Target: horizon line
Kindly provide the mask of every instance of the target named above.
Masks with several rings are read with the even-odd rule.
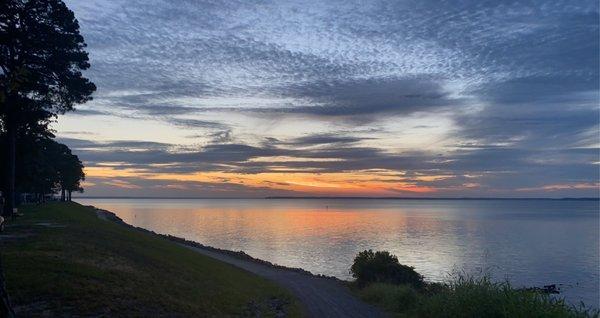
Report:
[[[269,200],[276,199],[355,199],[368,199],[372,200],[376,199],[383,200],[570,200],[593,201],[600,201],[600,197],[557,197],[553,198],[547,197],[393,197],[349,196],[277,196],[255,197],[173,197],[151,196],[77,196],[72,199],[199,199],[197,200],[204,199],[259,199]]]

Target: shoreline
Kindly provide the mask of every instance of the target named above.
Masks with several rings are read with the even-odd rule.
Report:
[[[344,284],[349,284],[353,282],[341,279],[337,277],[319,274],[315,274],[302,268],[294,267],[289,267],[270,262],[265,260],[253,257],[241,250],[237,251],[222,249],[207,245],[194,241],[168,234],[162,234],[141,227],[137,227],[127,223],[113,212],[90,205],[89,207],[95,210],[99,218],[120,224],[132,229],[161,237],[184,246],[212,252],[218,253],[236,258],[240,260],[247,261],[266,266],[274,269],[288,271],[302,274],[310,277],[327,279]],[[541,286],[524,286],[519,288],[523,290],[536,291],[545,294],[561,294],[561,288],[564,284],[549,284]]]
[[[155,235],[186,247],[210,252],[235,258],[242,261],[246,261],[265,266],[275,270],[301,274],[310,278],[315,278],[324,279],[351,287],[352,281],[338,278],[338,277],[312,273],[311,271],[297,267],[289,267],[254,257],[241,250],[237,251],[218,248],[183,238],[168,234],[161,234],[151,230],[129,224],[119,217],[113,212],[103,209],[98,208],[92,205],[86,205],[100,214],[104,215],[104,218],[132,229]],[[513,285],[515,290],[529,291],[551,296],[555,299],[563,299],[572,306],[576,306],[584,302],[580,298],[574,299],[569,299],[565,298],[569,288],[573,284],[566,284],[550,280],[545,283],[526,285],[521,284]],[[599,308],[597,304],[593,302],[585,302],[586,307],[595,309]],[[426,281],[429,283],[436,283],[447,284],[449,280],[445,279],[440,281]],[[501,279],[493,281],[497,283],[507,282],[512,284],[513,282]]]
[[[294,272],[316,278],[322,278],[331,280],[346,284],[351,283],[351,281],[343,280],[336,277],[319,274],[315,274],[305,269],[294,267],[289,267],[273,263],[268,261],[253,257],[243,251],[236,251],[218,248],[210,246],[194,241],[168,234],[161,234],[151,230],[129,224],[119,217],[113,212],[93,206],[88,206],[95,210],[99,218],[119,224],[138,231],[158,236],[187,247],[190,247],[231,256],[241,260],[248,261],[275,269]]]
[[[475,316],[482,316],[486,313],[506,313],[506,309],[515,316],[540,316],[546,313],[558,312],[560,317],[597,317],[597,311],[590,306],[579,307],[539,295],[539,290],[528,292],[501,283],[497,284],[486,279],[469,278],[452,282],[447,286],[433,286],[424,290],[406,285],[393,285],[375,282],[361,288],[344,280],[314,275],[305,270],[281,266],[250,257],[247,253],[223,250],[133,226],[124,221],[113,212],[75,203],[51,203],[24,207],[24,215],[9,226],[10,234],[28,234],[23,239],[3,241],[3,260],[8,267],[7,284],[16,308],[24,316],[38,316],[45,314],[83,316],[105,316],[119,313],[126,316],[176,315],[185,316],[256,316],[258,312],[278,317],[287,314],[291,317],[384,317],[398,314],[433,317],[442,315],[448,308],[442,304],[447,302],[457,309],[467,304]],[[454,314],[464,313],[461,309]]]
[[[113,222],[118,225],[123,225],[126,229],[161,238],[185,248],[208,257],[264,278],[288,290],[298,301],[302,306],[303,310],[308,317],[345,317],[352,318],[375,317],[385,317],[386,315],[381,308],[362,299],[351,290],[351,282],[339,279],[335,277],[315,274],[300,268],[291,268],[255,258],[242,251],[236,252],[207,246],[200,243],[169,235],[159,234],[153,231],[133,226],[125,222],[114,213],[103,209],[87,206],[95,212],[97,217],[103,220]]]
[[[265,266],[273,269],[290,272],[298,273],[308,277],[325,279],[349,286],[353,281],[338,278],[338,277],[312,273],[311,271],[297,267],[290,267],[273,263],[269,261],[253,257],[242,250],[237,251],[218,248],[180,237],[168,234],[163,234],[127,223],[113,212],[90,205],[86,205],[96,211],[99,217],[102,215],[104,219],[120,224],[132,229],[147,233],[152,234],[189,248],[197,249],[229,256],[239,260],[246,261]],[[555,296],[564,299],[565,288],[570,286],[562,283],[550,282],[537,285],[518,285],[514,288],[518,290],[534,291],[543,294]],[[572,300],[566,301],[572,305],[577,305],[582,300]],[[427,281],[430,283],[440,283],[444,284],[448,282],[445,280],[441,281]],[[591,308],[598,308],[592,304]],[[589,303],[585,303],[589,306]]]

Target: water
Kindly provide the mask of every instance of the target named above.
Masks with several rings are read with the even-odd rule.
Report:
[[[475,273],[489,270],[496,279],[508,279],[517,286],[541,286],[547,284],[562,284],[563,296],[571,303],[582,301],[594,307],[599,308],[599,248],[599,201],[499,200],[459,200],[289,199],[77,199],[80,203],[110,210],[130,224],[165,234],[170,234],[212,246],[232,250],[243,250],[252,256],[286,266],[303,268],[314,273],[350,279],[349,268],[356,253],[365,249],[387,250],[398,256],[401,263],[413,266],[429,280],[436,281],[447,279],[449,273],[457,269]]]

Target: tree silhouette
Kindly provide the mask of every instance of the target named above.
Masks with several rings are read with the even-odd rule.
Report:
[[[61,0],[5,0],[0,2],[0,100],[0,130],[7,135],[4,151],[7,164],[1,168],[6,169],[4,193],[7,202],[4,214],[11,215],[15,204],[15,187],[17,135],[34,126],[39,130],[47,130],[47,122],[57,115],[73,109],[74,104],[83,103],[91,99],[91,95],[95,90],[95,85],[82,75],[81,71],[89,68],[88,55],[85,49],[86,45],[79,31],[79,25],[73,14]]]
[[[38,138],[34,136],[18,137],[20,147],[16,157],[20,163],[16,172],[18,181],[15,188],[20,192],[30,193],[36,195],[36,200],[39,202],[43,201],[46,194],[53,193],[57,186],[58,172],[54,164],[56,159],[48,153],[53,149],[52,140],[44,138]]]
[[[54,153],[58,176],[58,181],[61,192],[61,201],[71,201],[72,191],[84,192],[80,183],[85,179],[85,175],[83,171],[83,165],[77,156],[72,154],[70,149],[66,146],[58,143],[54,143],[55,150]]]
[[[17,161],[20,163],[16,170],[17,183],[15,188],[18,192],[31,194],[29,198],[37,202],[43,202],[47,195],[61,191],[61,201],[70,200],[73,191],[83,191],[81,184],[85,177],[83,170],[83,164],[76,155],[72,154],[70,149],[66,145],[58,143],[50,138],[33,135],[18,136],[18,142],[21,146],[16,155]],[[6,143],[6,138],[1,138],[0,142]],[[3,160],[0,160],[0,165],[4,164]]]

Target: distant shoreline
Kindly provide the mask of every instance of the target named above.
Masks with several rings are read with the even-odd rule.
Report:
[[[534,200],[559,201],[600,201],[600,198],[587,197],[577,198],[573,197],[557,198],[521,198],[499,197],[451,197],[447,198],[439,197],[342,197],[306,196],[280,196],[258,197],[233,197],[229,198],[219,197],[147,197],[125,196],[78,196],[73,198],[74,200],[79,199],[137,199],[160,200],[165,200],[169,199],[176,200],[210,200],[233,200],[237,199],[252,200],[276,200],[283,199],[287,200],[291,199],[312,200],[342,199],[355,200],[419,200],[442,201],[446,200],[463,201],[473,201],[510,200],[530,201]]]

